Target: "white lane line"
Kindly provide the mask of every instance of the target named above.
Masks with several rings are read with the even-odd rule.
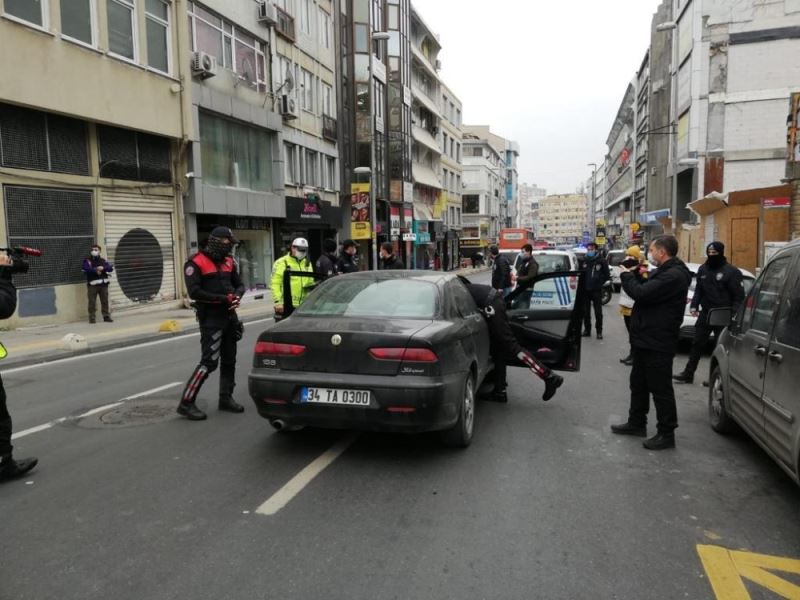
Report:
[[[11,439],[14,440],[49,429],[58,424],[72,420],[79,420],[83,418],[110,410],[119,406],[130,400],[136,399],[157,393],[183,384],[180,382],[173,382],[150,390],[129,396],[119,401],[95,408],[81,414],[70,417],[63,417],[50,422],[27,429],[13,434]]]
[[[356,432],[340,440],[330,448],[308,465],[255,510],[256,513],[262,515],[274,515],[283,508],[346,450],[359,436]]]
[[[58,365],[97,357],[105,355],[126,352],[173,342],[199,336],[200,332],[194,332],[170,337],[165,339],[147,342],[129,346],[96,352],[90,352],[76,356],[68,357],[51,361],[18,367],[0,371],[0,375],[4,376],[53,365]],[[274,321],[272,317],[261,319],[246,322],[245,325],[252,325],[270,321]]]

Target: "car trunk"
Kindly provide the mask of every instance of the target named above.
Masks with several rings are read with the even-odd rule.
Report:
[[[295,314],[292,319],[275,327],[262,336],[262,340],[305,346],[306,350],[301,356],[295,357],[280,356],[278,365],[281,369],[322,373],[364,374],[392,376],[398,374],[401,365],[401,361],[381,360],[373,358],[368,351],[373,348],[406,348],[411,338],[418,332],[431,324],[431,320],[422,319],[392,320],[372,318],[349,318],[345,317],[329,318],[302,317]],[[342,339],[338,346],[334,343],[333,336],[338,336]]]

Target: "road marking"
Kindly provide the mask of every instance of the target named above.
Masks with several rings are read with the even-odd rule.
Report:
[[[330,448],[308,465],[266,501],[255,510],[256,514],[267,515],[274,515],[283,508],[309,484],[323,471],[339,457],[359,436],[356,432],[340,440]]]
[[[32,364],[0,371],[0,375],[4,376],[52,365],[58,365],[83,360],[90,358],[96,358],[100,356],[125,352],[159,345],[200,336],[199,331],[185,334],[173,336],[168,338],[145,342],[139,344],[95,352],[89,352],[75,356],[67,357],[51,361]],[[270,317],[245,322],[245,326],[253,325],[274,320]]]
[[[107,411],[117,407],[123,404],[127,401],[136,399],[157,393],[183,384],[180,382],[174,382],[162,386],[126,397],[119,401],[98,407],[78,415],[69,417],[62,417],[47,423],[29,428],[13,434],[11,439],[14,440],[46,430],[67,421],[76,421],[89,416]]]
[[[740,551],[734,551],[718,546],[698,545],[697,550],[717,599],[722,600],[752,600],[744,583],[745,579],[764,587],[781,597],[790,600],[800,599],[800,586],[779,577],[770,571],[778,571],[800,575],[800,560]]]

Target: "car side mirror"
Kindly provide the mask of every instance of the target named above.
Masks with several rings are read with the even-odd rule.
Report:
[[[733,314],[731,308],[715,308],[710,311],[708,317],[708,324],[712,327],[727,327],[730,325]]]

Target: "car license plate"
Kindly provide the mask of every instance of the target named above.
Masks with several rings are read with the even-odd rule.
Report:
[[[370,405],[370,399],[371,395],[369,391],[359,390],[348,390],[324,388],[304,387],[300,389],[300,403],[312,403],[342,405],[347,406],[359,406],[366,407]]]

